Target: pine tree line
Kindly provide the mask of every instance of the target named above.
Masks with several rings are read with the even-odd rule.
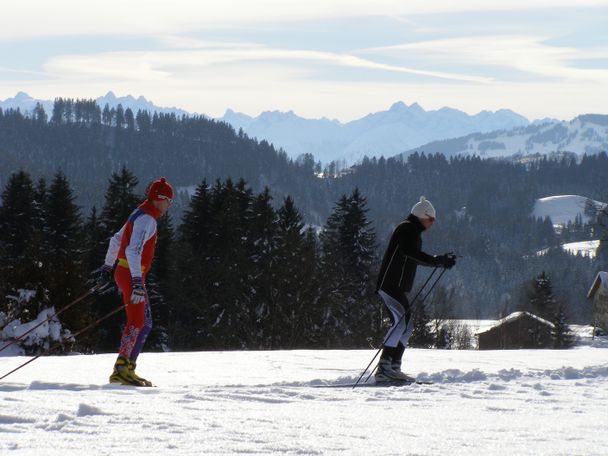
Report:
[[[524,162],[505,160],[483,160],[478,157],[449,157],[417,153],[406,158],[369,158],[346,170],[321,173],[311,153],[294,161],[265,141],[254,140],[222,123],[199,116],[190,117],[101,108],[89,100],[57,99],[49,122],[43,109],[29,119],[17,111],[0,111],[0,186],[5,187],[12,171],[24,167],[35,181],[43,176],[49,180],[59,168],[74,186],[78,205],[88,214],[93,206],[103,208],[108,176],[126,166],[142,179],[134,191],[143,194],[145,182],[166,174],[179,192],[172,211],[178,226],[190,203],[186,188],[195,188],[202,179],[212,182],[232,176],[243,176],[253,192],[260,193],[269,188],[273,209],[277,210],[286,196],[291,196],[306,223],[321,227],[331,215],[336,201],[356,188],[366,197],[379,251],[383,250],[394,226],[407,215],[411,206],[422,195],[428,196],[438,210],[438,219],[432,231],[425,235],[425,245],[431,253],[455,250],[461,257],[458,267],[445,277],[445,285],[454,292],[454,315],[463,318],[494,318],[505,311],[516,311],[521,285],[544,270],[554,278],[555,290],[568,304],[567,313],[578,322],[585,323],[590,320],[590,308],[585,301],[586,289],[597,271],[608,267],[607,242],[602,242],[596,259],[577,257],[561,251],[559,243],[592,239],[606,239],[606,230],[595,224],[591,226],[577,219],[556,235],[551,219],[534,219],[531,214],[536,198],[559,194],[576,194],[602,201],[608,200],[603,183],[608,172],[608,157],[605,153],[579,158],[565,154],[551,159],[540,158]]]
[[[169,216],[159,220],[156,259],[147,280],[155,324],[147,346],[157,350],[224,349],[266,349],[316,347],[361,347],[380,332],[379,304],[373,294],[373,282],[376,265],[375,233],[366,215],[366,200],[357,189],[340,199],[320,232],[305,224],[291,197],[286,197],[277,210],[273,207],[269,190],[255,194],[242,179],[237,182],[227,179],[209,185],[205,180],[199,184],[176,230]],[[3,191],[0,209],[0,250],[5,260],[0,267],[0,309],[4,321],[29,321],[50,304],[59,308],[91,287],[91,273],[102,264],[110,236],[120,228],[130,213],[142,199],[137,193],[138,179],[125,168],[111,176],[105,195],[105,203],[99,215],[95,207],[84,221],[65,176],[57,172],[49,187],[42,178],[36,185],[24,171],[12,175]],[[73,332],[120,305],[120,298],[113,292],[89,300],[61,318],[64,327]],[[84,351],[115,351],[123,318],[118,316],[97,327],[65,350],[74,348]],[[36,292],[32,299],[18,302],[13,298],[21,289]],[[29,347],[29,351],[36,352],[41,347]]]

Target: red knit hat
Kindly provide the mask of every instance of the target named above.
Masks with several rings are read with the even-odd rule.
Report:
[[[167,199],[172,200],[174,197],[174,192],[172,187],[167,181],[165,177],[161,177],[160,179],[155,181],[150,185],[147,196],[148,200],[158,200]]]

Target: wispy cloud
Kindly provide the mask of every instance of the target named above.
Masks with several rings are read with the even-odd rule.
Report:
[[[608,100],[605,82],[608,78],[608,45],[601,16],[608,14],[608,0],[461,0],[328,0],[229,0],[222,2],[215,0],[136,1],[110,0],[95,2],[21,0],[2,4],[0,35],[1,84],[0,96],[9,97],[21,89],[35,96],[51,98],[57,96],[96,97],[110,89],[123,94],[144,95],[160,104],[180,106],[193,111],[219,115],[228,107],[253,114],[266,109],[294,110],[306,116],[329,116],[346,120],[387,107],[397,100],[416,101],[433,110],[448,105],[473,113],[485,109],[511,108],[530,117],[560,116],[566,118],[585,112],[605,112]]]
[[[106,0],[102,2],[81,2],[70,0],[57,0],[50,2],[41,2],[37,0],[21,0],[17,2],[3,2],[0,38],[7,39],[47,36],[101,35],[150,35],[184,33],[199,30],[251,26],[263,24],[345,18],[382,16],[391,17],[484,11],[527,11],[562,8],[578,9],[608,6],[608,0],[485,0],[481,3],[477,0],[376,0],[372,3],[368,0],[311,0],[304,2],[300,0],[227,0],[222,2],[214,0],[175,0],[169,4],[164,1],[140,1]]]
[[[490,83],[491,79],[452,72],[430,71],[424,69],[381,63],[353,55],[309,50],[298,50],[274,49],[251,44],[232,47],[226,43],[220,45],[188,39],[187,44],[190,49],[183,50],[177,49],[143,52],[103,53],[95,55],[71,55],[54,57],[44,67],[51,72],[75,79],[89,75],[100,75],[106,77],[119,77],[136,80],[144,78],[161,79],[173,76],[167,68],[173,67],[178,69],[207,67],[213,65],[240,64],[245,74],[250,62],[265,62],[272,67],[276,67],[332,65],[351,68],[402,73],[441,79],[480,83]],[[174,45],[184,43],[179,40],[173,42],[169,41]]]
[[[485,36],[463,37],[401,44],[367,49],[362,52],[374,52],[403,58],[414,55],[419,56],[423,55],[427,60],[461,66],[497,66],[514,69],[521,72],[539,75],[549,78],[566,78],[591,81],[602,83],[608,80],[608,69],[578,68],[573,64],[578,60],[597,60],[599,64],[608,59],[608,48],[584,50],[566,46],[559,46],[547,44],[552,37],[515,35],[517,36]]]

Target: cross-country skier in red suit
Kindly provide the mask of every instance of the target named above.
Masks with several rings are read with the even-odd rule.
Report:
[[[122,334],[118,357],[109,380],[113,383],[138,386],[152,386],[151,382],[138,376],[135,372],[137,358],[152,327],[151,309],[145,286],[145,278],[150,269],[154,255],[155,244],[157,239],[157,219],[166,213],[174,197],[173,187],[163,177],[152,183],[148,190],[147,198],[129,217],[121,229],[111,238],[99,282],[101,286],[111,281],[111,272],[117,260],[114,278],[121,292],[126,310],[127,321]]]

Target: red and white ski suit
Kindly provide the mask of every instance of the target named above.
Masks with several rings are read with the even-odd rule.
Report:
[[[150,305],[147,293],[144,302],[137,304],[131,304],[131,298],[133,283],[140,282],[145,287],[145,278],[152,264],[157,236],[157,220],[162,213],[147,199],[131,214],[123,227],[111,239],[104,263],[111,268],[118,259],[114,277],[123,297],[126,308],[127,321],[122,334],[119,354],[133,361],[136,360],[152,327],[152,321]]]

